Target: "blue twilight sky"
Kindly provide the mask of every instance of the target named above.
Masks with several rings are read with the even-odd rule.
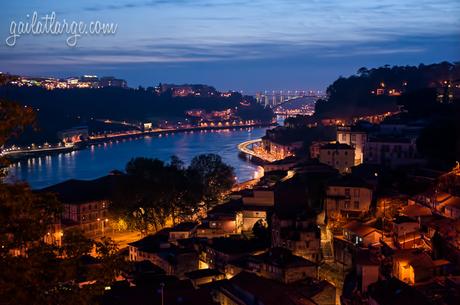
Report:
[[[85,74],[112,75],[125,78],[131,86],[149,86],[159,82],[190,83],[207,83],[222,89],[244,90],[249,93],[259,90],[298,89],[323,89],[340,75],[351,75],[361,66],[373,67],[386,64],[413,64],[460,60],[460,1],[456,0],[249,0],[120,0],[102,1],[23,0],[19,1],[2,1],[0,13],[0,71],[38,76],[69,76]],[[88,24],[93,21],[118,23],[117,33],[110,36],[85,36],[79,38],[77,46],[69,47],[66,43],[67,35],[23,35],[17,38],[15,47],[7,46],[5,40],[9,36],[12,21],[28,21],[35,10],[40,18],[54,11],[58,21],[82,21]]]

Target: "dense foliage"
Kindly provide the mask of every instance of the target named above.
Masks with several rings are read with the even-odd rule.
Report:
[[[127,223],[128,227],[144,234],[152,231],[156,231],[168,224],[173,224],[179,221],[194,219],[199,216],[200,211],[205,210],[220,200],[224,194],[230,190],[235,181],[233,168],[224,163],[219,155],[208,154],[195,157],[188,168],[176,157],[172,157],[170,162],[166,163],[158,159],[140,158],[132,159],[126,166],[126,174],[121,181],[110,208],[113,215],[117,218]]]
[[[320,117],[349,117],[367,114],[375,114],[384,112],[394,110],[398,102],[397,96],[371,94],[378,88],[394,89],[400,92],[410,93],[421,89],[438,87],[443,80],[456,80],[460,79],[460,64],[454,64],[447,62],[443,62],[438,64],[411,66],[386,66],[372,69],[362,68],[358,70],[357,74],[346,78],[342,77],[339,78],[327,88],[327,99],[318,101],[316,105],[316,114]]]
[[[249,97],[246,99],[251,102],[247,105],[240,104],[243,98],[239,93],[235,93],[228,97],[222,97],[218,96],[208,97],[191,96],[187,97],[173,97],[169,94],[159,95],[147,90],[114,88],[90,89],[62,89],[48,90],[38,87],[24,87],[0,86],[0,97],[5,97],[11,100],[16,100],[37,110],[37,126],[39,133],[28,129],[17,143],[33,143],[53,142],[57,141],[57,131],[75,126],[86,125],[93,126],[93,119],[104,119],[109,118],[115,120],[142,121],[150,120],[157,121],[163,120],[180,121],[184,119],[186,111],[192,109],[202,109],[208,111],[218,111],[228,109],[235,109],[236,115],[246,120],[250,119],[271,122],[274,112],[258,104]],[[114,128],[110,126],[105,128]]]
[[[62,206],[53,195],[33,192],[26,183],[18,183],[8,184],[0,179],[0,304],[89,304],[94,303],[95,298],[102,293],[105,286],[113,282],[124,266],[124,262],[118,252],[117,246],[111,239],[103,239],[97,242],[83,236],[80,231],[65,232],[62,245],[58,241],[63,234],[60,230],[59,221]],[[24,127],[33,122],[34,113],[29,109],[10,102],[0,101],[0,147],[12,136],[18,134]],[[97,255],[92,264],[97,268],[87,268],[88,264],[84,264],[84,259],[94,248]],[[89,280],[94,284],[80,288],[78,283]]]

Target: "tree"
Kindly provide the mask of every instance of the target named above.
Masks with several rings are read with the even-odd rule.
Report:
[[[127,266],[126,260],[124,258],[120,253],[117,243],[109,237],[103,237],[100,241],[95,243],[96,253],[101,265],[101,269],[97,269],[96,277],[98,280],[104,287],[111,284],[114,278],[118,277]]]
[[[94,245],[94,241],[91,239],[86,237],[81,229],[77,228],[73,228],[75,229],[70,229],[66,231],[66,233],[63,237],[63,242],[62,240],[63,245],[61,248],[61,254],[65,255],[67,258],[76,259],[82,256],[90,254],[92,249]]]
[[[270,232],[267,224],[265,220],[261,219],[259,219],[254,225],[252,229],[252,231],[254,235],[257,239],[261,241],[268,242],[270,238]]]
[[[117,216],[127,220],[130,227],[135,230],[139,231],[144,235],[151,231],[156,231],[165,226],[169,218],[174,224],[176,220],[182,220],[190,217],[194,214],[199,203],[202,199],[201,191],[202,187],[198,178],[195,174],[184,167],[184,163],[178,158],[173,156],[169,164],[157,159],[139,158],[132,159],[127,165],[126,168],[127,175],[120,186],[119,191],[111,207],[112,212]]]
[[[235,182],[235,178],[234,169],[230,166],[224,163],[219,155],[213,154],[203,154],[193,158],[188,170],[196,172],[198,178],[203,186],[203,199],[207,206],[217,203],[233,186]]]
[[[94,296],[104,292],[100,287],[90,285],[83,289],[79,287],[76,278],[84,271],[77,262],[91,250],[93,241],[84,237],[80,232],[72,232],[64,236],[65,247],[60,248],[59,244],[47,238],[53,236],[59,236],[63,233],[55,230],[58,223],[62,206],[54,195],[34,192],[30,188],[26,183],[14,183],[8,184],[0,179],[0,303],[10,305],[23,304],[87,304],[94,303]],[[34,113],[29,109],[10,102],[0,101],[0,148],[11,137],[20,133],[34,118]],[[115,278],[108,278],[115,273],[108,273],[113,264],[106,264],[106,276],[97,278],[111,283]]]
[[[0,149],[11,138],[17,136],[28,126],[34,123],[35,119],[35,115],[33,111],[30,107],[24,107],[19,105],[19,104],[3,100],[0,100]],[[4,159],[0,158],[0,172],[0,176],[5,174],[3,170],[1,170],[7,163]]]

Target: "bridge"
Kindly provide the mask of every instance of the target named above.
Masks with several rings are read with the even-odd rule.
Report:
[[[287,90],[281,90],[279,91],[268,91],[260,92],[256,93],[256,100],[260,103],[270,107],[275,108],[290,101],[295,100],[300,98],[311,97],[319,97],[322,95],[322,91],[302,90],[293,90],[295,91]]]

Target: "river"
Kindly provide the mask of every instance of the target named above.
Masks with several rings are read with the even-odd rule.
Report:
[[[224,130],[206,130],[190,132],[181,132],[149,136],[138,138],[126,139],[93,145],[85,149],[61,154],[31,158],[12,165],[9,169],[9,180],[27,181],[35,189],[41,188],[70,179],[92,179],[106,175],[114,169],[123,170],[127,162],[133,157],[143,157],[158,158],[167,162],[172,155],[176,155],[188,165],[194,156],[205,153],[212,153],[219,154],[225,162],[234,167],[238,182],[242,182],[253,178],[260,173],[260,168],[256,165],[239,157],[237,145],[242,142],[263,137],[267,128],[244,128]]]

